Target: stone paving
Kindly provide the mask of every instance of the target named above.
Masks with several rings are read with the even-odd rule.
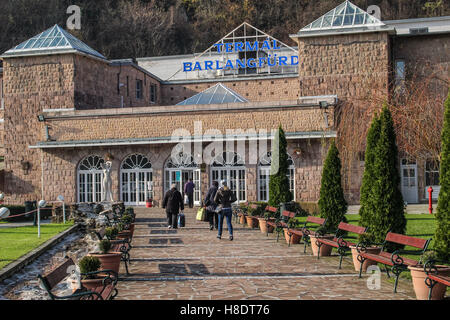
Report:
[[[168,230],[163,210],[158,208],[138,208],[134,210],[137,215],[135,233],[132,244],[131,256],[130,275],[126,276],[121,265],[121,280],[118,285],[119,294],[116,299],[139,299],[148,300],[169,299],[212,300],[247,299],[307,299],[311,300],[362,299],[376,300],[385,299],[415,299],[411,281],[400,280],[397,294],[393,293],[393,283],[388,282],[385,273],[381,277],[381,288],[377,290],[369,290],[367,286],[368,275],[360,279],[353,267],[350,255],[344,259],[342,270],[338,270],[338,257],[336,253],[331,257],[319,258],[312,256],[310,247],[304,255],[302,243],[288,247],[283,236],[277,243],[275,234],[269,234],[268,238],[257,229],[253,229],[234,223],[234,241],[229,241],[225,222],[222,240],[216,239],[217,231],[210,231],[208,222],[195,221],[196,212],[192,209],[186,211],[186,227],[175,230]]]

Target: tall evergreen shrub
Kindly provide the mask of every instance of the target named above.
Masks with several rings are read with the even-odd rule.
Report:
[[[381,126],[381,122],[379,116],[376,114],[368,131],[367,138],[365,156],[364,171],[361,188],[360,189],[360,208],[359,213],[361,217],[359,222],[361,226],[368,227],[370,223],[371,212],[368,212],[367,207],[367,199],[372,187],[373,187],[374,182],[377,178],[375,174],[375,160],[377,155],[376,151],[377,143],[379,139]]]
[[[379,139],[376,148],[376,155],[374,165],[374,177],[376,177],[367,198],[367,205],[364,210],[366,215],[370,216],[370,221],[368,233],[372,235],[374,242],[383,242],[388,231],[396,233],[404,234],[406,230],[406,219],[404,213],[404,204],[402,195],[400,189],[400,178],[398,158],[398,151],[396,143],[396,136],[394,128],[392,116],[386,105],[384,105],[380,118],[381,123]],[[393,250],[399,246],[389,244],[387,250]]]
[[[334,141],[333,141],[329,149],[326,159],[324,163],[321,182],[320,197],[318,204],[320,209],[320,216],[327,219],[326,225],[324,227],[328,232],[332,232],[336,230],[338,225],[341,221],[346,221],[345,215],[347,211],[347,203],[345,199],[341,181],[341,162],[339,156],[339,152]]]
[[[278,207],[280,203],[286,203],[292,200],[292,195],[289,189],[288,168],[287,142],[286,139],[285,134],[281,126],[280,126],[273,142],[272,147],[272,158],[269,182],[269,206]]]
[[[436,216],[437,226],[434,237],[434,249],[440,259],[449,261],[450,257],[450,90],[444,106],[445,110],[444,118],[444,122],[442,134],[442,146],[440,168],[440,191],[438,199],[438,204]]]

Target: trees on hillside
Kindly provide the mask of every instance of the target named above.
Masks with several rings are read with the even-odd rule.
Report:
[[[440,170],[440,183],[441,187],[438,199],[438,206],[436,215],[437,223],[434,239],[434,248],[439,258],[443,260],[448,260],[450,257],[450,89],[445,103],[444,126],[442,132],[442,148]]]

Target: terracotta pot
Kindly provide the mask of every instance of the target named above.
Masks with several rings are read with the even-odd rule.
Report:
[[[298,244],[300,241],[300,236],[296,234],[292,234],[290,240],[289,237],[288,230],[287,228],[284,228],[284,233],[287,244],[289,244],[289,239],[291,244]]]
[[[125,230],[120,232],[119,232],[117,236],[118,239],[124,239],[131,238],[132,236],[131,232],[129,230]]]
[[[253,219],[251,216],[247,216],[246,218],[248,227],[253,228],[257,228],[258,226],[258,220]]]
[[[359,272],[361,263],[357,260],[358,254],[358,250],[357,252],[356,246],[350,246],[350,247],[352,254],[353,262],[355,270],[355,271]],[[366,272],[368,267],[372,265],[377,265],[377,262],[372,260],[366,259],[363,264],[362,271]],[[381,247],[368,247],[370,248],[366,248],[366,252],[372,254],[379,254],[381,251]]]
[[[414,289],[416,296],[417,300],[428,300],[429,289],[427,285],[425,284],[426,274],[424,270],[423,266],[420,265],[416,266],[408,266],[409,271],[410,269]],[[443,300],[446,292],[446,286],[440,283],[436,283],[434,287],[433,287],[431,300]],[[450,274],[450,267],[438,265],[436,266],[438,270],[438,274],[449,276]]]
[[[123,230],[126,231],[130,231],[131,235],[132,236],[133,236],[135,228],[135,224],[133,222],[131,225],[130,223],[130,228],[127,230]]]
[[[99,278],[82,280],[81,281],[82,286],[87,289],[91,291],[96,291],[94,290],[98,287],[103,287],[103,282],[102,282],[104,278],[100,277]]]
[[[259,218],[259,226],[262,233],[265,234],[269,233],[273,233],[274,229],[274,227],[270,225],[267,225],[267,221],[263,218]],[[269,221],[271,221],[270,219]]]
[[[99,259],[101,263],[101,268],[98,270],[112,270],[118,273],[119,273],[120,263],[122,254],[119,252],[111,252],[106,254],[96,253],[89,253],[89,256],[93,256],[98,258]]]
[[[321,248],[320,246],[320,251],[319,256],[330,256],[333,247],[328,245],[322,244]],[[317,256],[319,248],[318,247],[316,244],[316,237],[312,235],[308,236],[310,237],[311,248],[314,256]],[[335,237],[332,235],[326,235],[320,238],[323,238],[332,240]]]
[[[239,223],[243,225],[246,224],[246,216],[242,215],[240,217]]]

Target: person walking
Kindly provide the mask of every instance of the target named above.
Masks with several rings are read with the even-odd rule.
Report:
[[[235,194],[231,191],[227,185],[227,181],[222,179],[221,184],[221,188],[217,192],[213,201],[219,206],[220,210],[218,213],[219,222],[218,223],[218,234],[217,238],[221,240],[223,225],[224,216],[226,218],[229,234],[229,240],[232,241],[233,239],[232,213],[231,204],[237,200]]]
[[[171,228],[176,229],[178,228],[177,224],[178,220],[178,214],[180,210],[183,211],[184,207],[183,199],[181,193],[176,189],[176,184],[172,184],[170,190],[166,192],[163,200],[162,207],[166,209],[166,212],[168,224],[168,228],[171,229]]]
[[[193,182],[192,178],[189,178],[187,183],[185,184],[184,189],[184,194],[188,196],[188,200],[189,208],[193,208],[193,197],[195,186],[195,185]]]
[[[204,200],[205,207],[207,214],[208,219],[210,226],[210,230],[213,230],[214,228],[218,229],[218,213],[214,210],[216,210],[217,205],[214,201],[215,196],[218,190],[219,185],[217,181],[212,181],[212,185],[207,194]]]

